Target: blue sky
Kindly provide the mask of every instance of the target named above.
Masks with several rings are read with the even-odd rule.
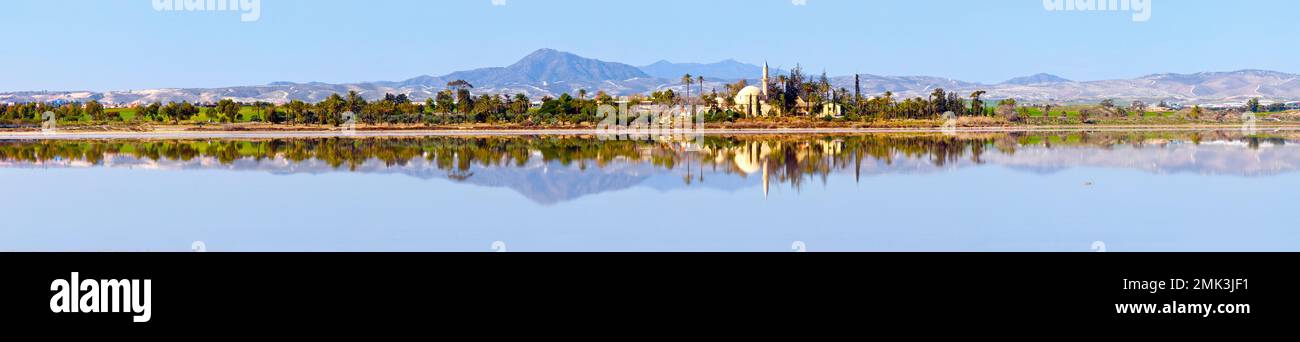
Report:
[[[662,59],[679,62],[712,62],[729,58],[787,68],[799,62],[807,69],[835,74],[928,75],[991,83],[1043,71],[1078,80],[1126,78],[1155,73],[1264,69],[1300,73],[1299,24],[1300,2],[1288,0],[1152,0],[1150,21],[1133,22],[1131,12],[1061,12],[1044,10],[1043,0],[808,0],[801,7],[788,0],[509,0],[497,7],[490,0],[262,0],[260,19],[243,23],[236,12],[156,12],[151,0],[8,0],[0,5],[0,26],[5,34],[0,49],[0,90],[118,90],[163,87],[208,87],[261,84],[277,81],[347,82],[404,79],[425,74],[440,75],[459,70],[507,65],[539,47],[553,48],[604,60],[643,65]]]

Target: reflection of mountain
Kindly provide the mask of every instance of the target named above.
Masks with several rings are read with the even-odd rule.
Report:
[[[1257,149],[1250,149],[1243,143],[1214,142],[1199,144],[1171,144],[1167,146],[1147,146],[1143,147],[1121,146],[1111,150],[1102,150],[1070,147],[1050,149],[1039,148],[1018,151],[1014,156],[997,154],[986,156],[988,163],[1033,172],[1052,172],[1079,167],[1131,169],[1160,174],[1185,174],[1251,176],[1266,176],[1294,172],[1300,169],[1300,146],[1264,145]]]
[[[80,168],[103,167],[145,170],[209,170],[256,171],[282,175],[305,174],[324,174],[342,172],[369,174],[399,174],[426,180],[441,179],[478,186],[510,189],[539,204],[551,205],[579,199],[585,196],[643,186],[663,191],[682,187],[679,170],[668,170],[645,163],[616,163],[601,167],[566,166],[556,162],[545,162],[537,158],[522,166],[480,167],[464,174],[442,170],[423,160],[413,160],[405,165],[391,166],[376,160],[368,161],[351,170],[335,168],[320,160],[309,160],[294,162],[284,159],[242,159],[223,164],[212,158],[199,158],[188,161],[143,159],[125,155],[109,155],[98,165],[75,159],[61,159],[35,163],[0,161],[0,168]],[[731,191],[755,185],[751,183],[733,181],[696,184],[705,187]]]
[[[828,183],[830,174],[851,175],[860,178],[880,175],[921,174],[983,166],[999,166],[1031,173],[1049,173],[1076,168],[1098,168],[1132,170],[1160,174],[1223,175],[1257,177],[1300,171],[1300,146],[1279,139],[1265,140],[1232,138],[1196,143],[1199,138],[1152,138],[1135,135],[1088,133],[1071,136],[1018,134],[958,138],[939,135],[887,135],[763,137],[711,137],[693,153],[674,143],[642,142],[610,142],[572,138],[531,138],[325,139],[223,142],[197,141],[76,141],[0,142],[0,168],[82,168],[99,167],[166,170],[232,170],[290,174],[356,173],[363,174],[399,174],[422,179],[445,179],[463,184],[510,189],[537,203],[551,206],[591,195],[642,187],[665,191],[688,187],[704,187],[728,191],[785,185],[796,189],[808,182]]]
[[[589,168],[585,170],[575,166],[566,167],[558,163],[543,163],[539,161],[523,167],[508,167],[481,169],[475,170],[474,176],[464,179],[464,183],[483,186],[507,188],[515,191],[535,202],[549,205],[574,200],[588,195],[628,189],[636,186],[660,171],[646,165],[628,164],[611,165],[605,168]]]

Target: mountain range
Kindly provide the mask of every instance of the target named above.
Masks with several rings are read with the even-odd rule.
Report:
[[[588,58],[552,49],[542,49],[528,55],[512,65],[455,72],[441,76],[421,76],[401,81],[370,82],[345,84],[277,82],[263,85],[216,88],[176,88],[97,92],[93,91],[27,91],[0,93],[0,102],[60,102],[98,100],[105,103],[120,105],[176,101],[212,103],[225,98],[246,102],[261,101],[283,103],[293,100],[317,102],[334,93],[357,92],[369,99],[380,99],[387,93],[406,94],[415,99],[432,98],[451,81],[464,80],[473,85],[475,94],[506,94],[523,93],[535,99],[567,93],[576,94],[577,90],[604,91],[613,95],[641,94],[666,89],[685,91],[680,79],[683,74],[706,77],[703,87],[706,91],[725,89],[725,84],[746,78],[753,85],[761,75],[761,67],[732,60],[708,64],[660,62],[640,67]],[[1155,74],[1132,79],[1092,81],[1074,81],[1050,74],[1040,74],[1016,78],[997,84],[985,84],[939,77],[859,75],[863,93],[875,96],[888,91],[899,97],[926,97],[937,87],[965,94],[983,89],[991,99],[1013,98],[1026,102],[1071,103],[1076,102],[1096,102],[1104,99],[1183,102],[1192,103],[1235,102],[1257,97],[1277,101],[1300,101],[1300,75],[1264,70],[1241,70],[1229,72],[1206,72],[1191,74]],[[854,75],[831,77],[833,87],[853,90],[855,85]],[[772,70],[772,76],[785,73],[781,70]]]

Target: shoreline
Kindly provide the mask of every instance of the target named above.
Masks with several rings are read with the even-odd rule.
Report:
[[[18,132],[0,132],[0,140],[72,140],[95,139],[197,139],[322,138],[447,137],[491,136],[551,136],[604,135],[593,128],[519,129],[476,129],[463,129],[358,130],[354,132],[331,130],[179,130],[158,129],[151,131],[109,130],[100,131]],[[1107,125],[1103,126],[1022,126],[966,127],[954,129],[932,128],[731,128],[705,129],[698,131],[655,131],[656,135],[726,135],[843,134],[972,133],[1061,132],[1162,132],[1243,130],[1243,125],[1145,125],[1141,126]],[[1300,131],[1300,124],[1282,125],[1260,125],[1253,128],[1258,131]],[[619,135],[649,135],[650,131],[621,131]]]

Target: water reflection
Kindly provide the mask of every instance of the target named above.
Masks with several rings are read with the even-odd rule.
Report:
[[[917,133],[908,134],[708,136],[700,142],[604,141],[582,136],[345,138],[242,140],[186,140],[0,141],[0,168],[91,168],[96,167],[171,170],[242,170],[289,174],[357,173],[400,174],[426,179],[442,178],[461,183],[513,189],[539,204],[555,204],[588,195],[643,185],[659,188],[706,187],[736,190],[761,181],[764,197],[777,185],[799,190],[811,182],[825,185],[832,173],[852,173],[854,179],[891,174],[919,174],[991,164],[1031,173],[1050,173],[1073,168],[1133,169],[1158,174],[1185,173],[1204,175],[1264,176],[1293,172],[1300,166],[1300,149],[1287,143],[1298,138],[1292,133],[1246,136],[1230,131],[1197,132],[1028,132],[950,135]],[[679,182],[651,181],[671,176]]]
[[[165,140],[0,141],[0,206],[8,215],[0,223],[0,251],[189,251],[197,240],[209,251],[488,251],[495,240],[509,245],[509,251],[790,251],[793,241],[810,251],[1088,251],[1100,240],[1108,251],[1300,251],[1300,232],[1289,214],[1300,195],[1283,190],[1300,187],[1300,147],[1291,133],[1245,136],[1237,132],[1196,132],[784,135],[711,136],[692,142],[604,141],[578,136]]]

